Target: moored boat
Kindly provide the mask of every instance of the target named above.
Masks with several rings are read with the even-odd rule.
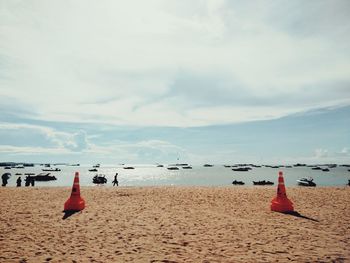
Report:
[[[270,181],[263,180],[261,181],[253,181],[253,184],[256,185],[274,185],[274,183]]]
[[[36,181],[49,181],[56,180],[58,179],[54,176],[50,176],[50,173],[41,173],[35,176],[32,176],[32,178]]]
[[[179,168],[177,167],[167,167],[168,170],[179,170]]]
[[[242,181],[239,181],[235,180],[231,183],[234,185],[243,185],[246,184]]]
[[[303,186],[315,187],[316,185],[317,184],[313,182],[313,178],[309,177],[310,178],[301,178],[297,180],[298,185]]]
[[[61,169],[57,168],[51,168],[47,169],[42,169],[42,171],[44,171],[47,172],[45,171],[54,172],[61,171]]]
[[[99,174],[100,175],[95,175],[93,178],[93,183],[96,184],[103,184],[107,183],[107,178],[105,178],[105,175]]]

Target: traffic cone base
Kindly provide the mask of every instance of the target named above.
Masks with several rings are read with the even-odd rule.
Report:
[[[280,213],[289,212],[295,211],[294,210],[293,204],[288,198],[284,199],[283,199],[276,197],[271,201],[271,211],[282,212]]]
[[[79,172],[76,172],[72,189],[71,195],[64,205],[64,211],[80,211],[84,209],[85,207],[85,201],[80,195]]]
[[[84,209],[85,207],[85,200],[82,198],[70,198],[65,202],[64,207],[64,211],[80,211]]]
[[[285,213],[286,212],[292,212],[295,210],[294,209],[292,201],[287,198],[286,190],[285,188],[283,174],[280,170],[278,180],[277,196],[271,201],[271,210],[273,211]]]

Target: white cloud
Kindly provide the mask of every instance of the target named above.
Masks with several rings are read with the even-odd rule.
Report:
[[[4,153],[8,155],[7,156],[12,154],[19,155],[54,155],[67,154],[71,154],[72,152],[64,148],[55,148],[35,147],[18,146],[8,145],[0,145],[0,153]]]
[[[41,145],[43,147],[34,147],[33,150],[35,152],[39,151],[43,151],[55,149],[59,152],[66,151],[64,152],[73,151],[82,151],[88,148],[89,144],[84,131],[79,131],[71,133],[59,131],[49,127],[44,126],[27,124],[5,123],[0,123],[0,132],[2,136],[1,142],[4,141],[2,144],[6,144],[7,139],[15,136],[14,141],[20,141],[20,143],[24,145],[33,144]],[[4,149],[4,151],[9,148],[10,152],[13,150],[20,151],[21,147],[7,148],[7,145]],[[26,153],[30,152],[31,147],[23,147],[23,152]]]
[[[224,1],[199,0],[184,4],[180,1],[153,1],[144,2],[134,1],[106,1],[99,3],[80,1],[69,2],[53,1],[9,1],[4,3],[0,13],[0,70],[0,95],[15,99],[18,105],[28,105],[37,114],[31,117],[46,120],[100,122],[118,124],[179,126],[193,126],[235,122],[276,117],[310,109],[331,105],[350,104],[349,88],[350,76],[349,50],[342,44],[349,42],[348,17],[343,15],[348,7],[345,1],[336,1],[333,5],[343,8],[332,8],[333,12],[339,12],[341,18],[336,19],[332,28],[324,26],[322,30],[316,30],[306,14],[313,6],[321,15],[312,14],[314,21],[323,25],[321,16],[331,17],[328,5],[316,3],[304,7],[305,3],[287,4],[290,9],[269,1],[261,5],[257,2],[247,3]],[[191,82],[198,94],[205,92],[212,95],[221,91],[227,100],[216,100],[204,107],[191,102],[195,97],[177,93],[177,89],[168,97],[179,72],[187,72],[205,80],[207,76],[214,76],[214,81],[206,91],[202,91],[201,82]],[[268,100],[275,97],[285,99],[289,104],[271,100],[269,107],[251,104],[253,99]],[[290,25],[299,16],[300,28],[307,27],[309,33],[306,37]],[[241,100],[240,105],[235,105],[235,95],[246,94]],[[204,104],[212,99],[200,97]],[[231,98],[234,105],[228,105]],[[219,85],[225,82],[224,89]]]

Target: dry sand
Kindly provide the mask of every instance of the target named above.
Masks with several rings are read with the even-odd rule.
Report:
[[[87,205],[86,209],[63,220],[63,204],[70,195],[71,188],[25,188],[1,188],[0,262],[195,262],[350,262],[350,187],[328,188],[287,188],[287,195],[294,201],[295,208],[303,217],[271,212],[269,208],[271,200],[274,196],[276,187],[247,188],[231,187],[153,187],[131,188],[82,187],[81,191]]]

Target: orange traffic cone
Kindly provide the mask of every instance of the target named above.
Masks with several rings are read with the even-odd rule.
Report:
[[[83,198],[81,198],[80,193],[79,176],[79,172],[76,172],[75,175],[74,181],[70,198],[65,202],[64,207],[64,211],[79,211],[84,209],[85,207],[85,202]]]
[[[284,183],[283,173],[281,170],[279,173],[278,182],[277,195],[271,202],[271,209],[272,211],[281,212],[290,212],[294,211],[293,205],[292,201],[287,198],[286,191]]]

